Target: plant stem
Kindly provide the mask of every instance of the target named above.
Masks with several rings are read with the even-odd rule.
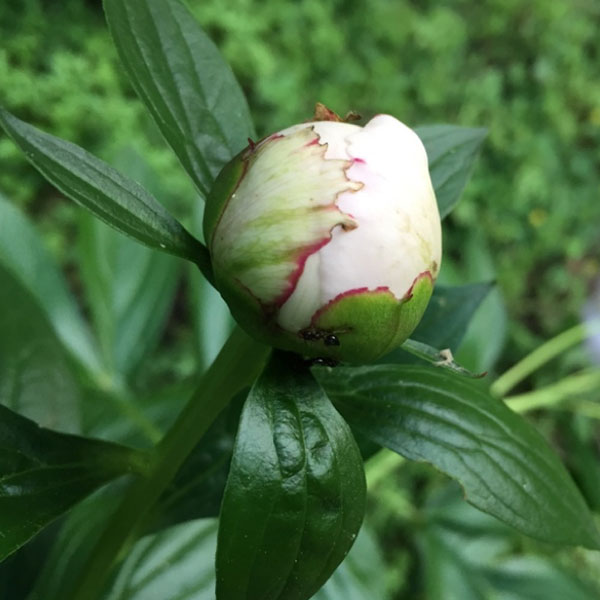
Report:
[[[154,460],[148,477],[135,480],[110,520],[107,527],[92,551],[71,596],[72,600],[93,600],[100,597],[112,569],[139,535],[150,510],[174,477],[182,464],[221,411],[228,403],[234,394],[253,381],[265,362],[269,349],[252,340],[237,327],[211,366],[203,377],[198,388],[182,411],[174,424],[154,450]]]
[[[600,370],[594,370],[581,372],[564,378],[556,383],[534,391],[505,398],[506,403],[513,411],[521,413],[540,408],[549,408],[558,404],[571,397],[593,392],[600,387]]]
[[[388,480],[392,473],[407,461],[402,456],[394,452],[384,448],[368,459],[365,464],[365,469],[368,487],[370,491],[384,481]]]
[[[490,388],[490,392],[497,397],[502,397],[515,386],[534,371],[569,348],[600,332],[600,320],[586,323],[581,323],[563,332],[540,346],[508,370],[495,381]]]

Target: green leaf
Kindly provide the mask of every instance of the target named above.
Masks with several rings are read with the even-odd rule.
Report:
[[[204,33],[188,10],[177,0],[104,0],[104,6],[109,27],[122,62],[134,88],[152,115],[161,131],[202,194],[206,196],[216,175],[227,162],[247,145],[247,138],[254,135],[248,107],[242,91],[231,70],[212,42]]]
[[[98,350],[61,273],[43,244],[39,235],[27,218],[15,207],[0,195],[0,264],[10,271],[36,300],[40,307],[46,314],[55,332],[71,355],[89,370],[98,373],[101,369]],[[7,310],[2,311],[5,315]]]
[[[79,429],[79,391],[59,342],[41,310],[28,292],[13,275],[0,264],[0,401],[6,406],[0,406],[0,560],[19,548],[45,526],[99,486],[135,468],[144,468],[136,452],[125,447],[43,429],[32,421],[9,410],[7,406],[33,417],[45,425],[70,430]]]
[[[600,538],[585,502],[561,463],[538,432],[523,419],[469,381],[436,369],[404,365],[391,365],[351,369],[315,370],[327,392],[349,423],[364,435],[410,459],[429,462],[445,473],[459,481],[469,502],[530,536],[549,542],[600,548]]]
[[[0,403],[9,408],[33,419],[42,425],[71,432],[78,432],[80,425],[79,400],[80,394],[79,387],[60,343],[46,316],[21,282],[0,263]]]
[[[200,372],[206,370],[212,363],[235,327],[235,322],[225,302],[218,291],[199,275],[198,271],[189,264],[187,289],[190,312],[193,318],[193,325]],[[202,203],[196,203],[192,210],[193,233],[202,236],[202,226],[204,207]]]
[[[441,217],[447,216],[455,206],[471,174],[473,166],[487,131],[480,128],[469,128],[452,125],[428,125],[415,128],[426,149],[429,161],[429,167]]]
[[[571,600],[597,600],[598,592],[571,573],[543,558],[534,556],[520,556],[505,560],[486,571],[486,576],[489,582],[499,593],[497,597],[503,600],[545,600],[549,598],[563,598]]]
[[[235,326],[235,322],[232,318],[228,307],[217,290],[199,276],[195,269],[190,275],[190,284],[189,288],[191,309],[194,320],[194,330],[201,370],[208,368],[217,355]]]
[[[576,577],[576,573],[570,573],[559,565],[567,557],[541,557],[522,554],[523,546],[515,532],[497,521],[462,502],[459,491],[453,484],[436,490],[427,500],[426,506],[420,511],[421,526],[416,537],[421,556],[427,600],[444,600],[451,598],[487,600],[491,598],[505,600],[544,600],[548,598],[566,598],[574,600],[591,600],[597,598],[597,594]],[[525,551],[532,545],[528,543],[524,547]]]
[[[218,515],[227,479],[234,443],[242,406],[248,393],[247,389],[236,396],[214,422],[183,464],[170,488],[165,492],[159,501],[158,518],[152,528],[159,528],[185,521]]]
[[[127,480],[121,479],[110,483],[93,493],[72,509],[64,519],[51,547],[46,553],[43,561],[37,563],[39,574],[27,600],[63,600],[72,596],[75,579],[74,574],[80,572],[84,567],[93,547],[97,543],[105,529],[109,520],[122,498],[123,491],[126,487]]]
[[[481,304],[469,325],[468,331],[460,345],[457,360],[471,369],[478,371],[491,371],[500,357],[506,338],[508,323],[507,312],[501,290],[496,286],[488,295]],[[495,280],[496,276],[495,260],[485,240],[485,236],[482,230],[470,232],[461,248],[461,263],[464,267],[462,274],[458,274],[457,281]]]
[[[143,538],[133,548],[119,572],[106,600],[147,600],[151,598],[176,598],[180,600],[215,600],[214,589],[215,585],[213,562],[216,547],[217,519],[204,519],[184,523]],[[363,528],[349,554],[324,587],[314,596],[314,600],[386,600],[384,572],[384,564],[373,536]],[[61,596],[52,595],[42,600],[57,600]],[[36,595],[29,600],[39,600]],[[37,590],[45,589],[38,585]]]
[[[0,405],[0,559],[4,558],[24,544],[41,529],[101,485],[132,470],[144,471],[144,457],[131,449],[111,443],[55,432],[41,428],[32,421],[20,416]]]
[[[454,287],[436,286],[423,318],[410,338],[438,348],[450,348],[453,352],[457,350],[471,320],[477,309],[493,287],[492,283],[478,283]]]
[[[121,569],[106,600],[146,600],[150,598],[186,600],[214,600],[214,559],[216,544],[217,522],[214,518],[183,523],[142,539],[132,549]]]
[[[480,572],[476,569],[442,536],[433,528],[428,528],[420,534],[419,541],[420,553],[423,558],[425,592],[427,600],[445,600],[450,597],[462,600],[488,600],[490,596],[490,586]]]
[[[386,591],[386,580],[385,565],[375,538],[365,526],[359,533],[356,541],[346,558],[319,592],[314,596],[313,600],[385,600],[390,596]]]
[[[310,598],[324,583],[343,559],[354,541],[363,517],[365,500],[365,480],[361,456],[348,426],[333,407],[306,367],[293,355],[275,354],[267,368],[252,389],[243,409],[221,513],[217,554],[217,598],[221,600],[262,599],[300,600]]]
[[[28,159],[50,183],[71,199],[88,209],[96,216],[118,230],[146,245],[196,262],[206,275],[210,278],[210,263],[207,249],[183,228],[154,197],[143,188],[108,165],[76,145],[45,133],[18,119],[0,107],[0,124],[25,154]]]
[[[452,481],[445,485],[433,487],[420,511],[421,526],[415,536],[422,566],[423,584],[427,600],[444,600],[449,597],[464,600],[488,600],[495,597],[483,571],[489,565],[496,564],[513,550],[519,538],[516,532],[497,520],[463,502],[459,487]]]
[[[396,360],[399,362],[412,364],[413,360],[405,360],[400,351],[404,351],[417,357],[422,360],[430,363],[439,368],[450,371],[463,376],[473,378],[480,378],[486,375],[483,373],[477,374],[471,372],[460,365],[455,361],[451,352],[447,349],[441,350],[420,342],[408,338],[402,345],[399,352],[395,352],[381,359],[381,362],[389,362],[389,360]]]
[[[123,379],[129,377],[142,360],[157,344],[169,316],[180,277],[182,264],[175,258],[139,245],[129,238],[119,234],[87,213],[81,213],[78,234],[80,271],[85,284],[85,290],[98,336],[101,341],[106,363]],[[116,155],[116,167],[127,167],[136,180],[158,197],[168,198],[168,192],[164,190],[147,161],[130,149],[125,149]],[[209,286],[199,274],[200,279]]]
[[[148,249],[117,233],[89,215],[82,214],[79,224],[79,253],[81,272],[98,337],[101,343],[106,362],[117,373],[126,379],[155,345],[163,329],[173,303],[181,271],[179,262],[174,258]]]

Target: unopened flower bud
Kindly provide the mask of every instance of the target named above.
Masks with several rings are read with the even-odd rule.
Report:
[[[414,131],[389,115],[378,115],[363,127],[343,122],[319,121],[295,125],[246,148],[222,170],[207,201],[204,222],[205,238],[209,246],[217,285],[237,321],[249,333],[275,347],[295,351],[306,356],[353,362],[370,362],[399,346],[417,326],[429,300],[441,262],[441,235],[440,218],[430,178],[425,148]]]

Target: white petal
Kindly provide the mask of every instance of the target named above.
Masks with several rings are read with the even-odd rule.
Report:
[[[392,117],[379,114],[362,129],[351,126],[344,127],[345,151],[348,156],[357,160],[347,172],[349,179],[364,183],[363,189],[339,195],[337,203],[340,209],[355,219],[359,227],[348,232],[336,227],[331,241],[310,258],[310,270],[301,276],[294,292],[280,311],[279,322],[286,329],[296,330],[309,325],[315,307],[322,306],[340,294],[352,289],[386,287],[398,298],[403,298],[419,273],[430,271],[435,278],[441,261],[441,234],[440,219],[428,169],[426,152],[418,136],[410,129]],[[319,123],[318,135],[323,134],[322,141],[335,139],[334,150],[337,158],[342,153],[339,135],[332,133],[340,123]]]

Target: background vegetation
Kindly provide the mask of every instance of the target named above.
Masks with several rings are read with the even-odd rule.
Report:
[[[343,113],[352,109],[367,117],[377,112],[390,112],[409,124],[444,122],[489,128],[489,134],[475,172],[457,209],[446,222],[443,279],[450,283],[497,279],[499,289],[487,299],[461,350],[460,358],[472,369],[501,372],[548,338],[577,323],[600,272],[600,45],[600,8],[597,3],[571,0],[424,1],[354,0],[320,1],[190,0],[189,5],[230,63],[249,98],[259,136],[309,117],[316,99]],[[200,201],[124,77],[108,34],[99,2],[25,0],[0,4],[0,102],[21,118],[75,142],[115,164],[129,164],[129,173],[153,182],[174,213],[192,225]],[[595,578],[600,566],[592,553],[564,550],[553,563],[517,561],[525,554],[553,554],[457,502],[458,491],[427,469],[384,456],[371,464],[370,478],[376,492],[370,518],[385,551],[389,587],[398,597],[483,598],[498,578],[515,581],[515,598],[535,598],[521,591],[531,584],[533,590],[556,588],[564,569],[577,571],[579,583],[564,574],[564,583],[572,594]],[[0,192],[31,215],[45,234],[48,247],[62,264],[75,291],[80,275],[74,270],[79,209],[64,200],[30,168],[12,142],[0,137]],[[136,368],[137,385],[149,388],[153,380],[191,376],[199,367],[190,354],[190,334],[180,327],[188,308],[176,294],[168,326],[148,368]],[[599,421],[555,413],[539,414],[539,424],[558,445],[568,446],[570,462],[586,461],[598,468]],[[520,392],[543,385],[590,363],[584,349],[576,347],[521,384]],[[427,566],[426,578],[416,578],[415,547]],[[598,492],[589,491],[588,502],[598,510]],[[88,312],[96,319],[99,311],[88,304]]]

